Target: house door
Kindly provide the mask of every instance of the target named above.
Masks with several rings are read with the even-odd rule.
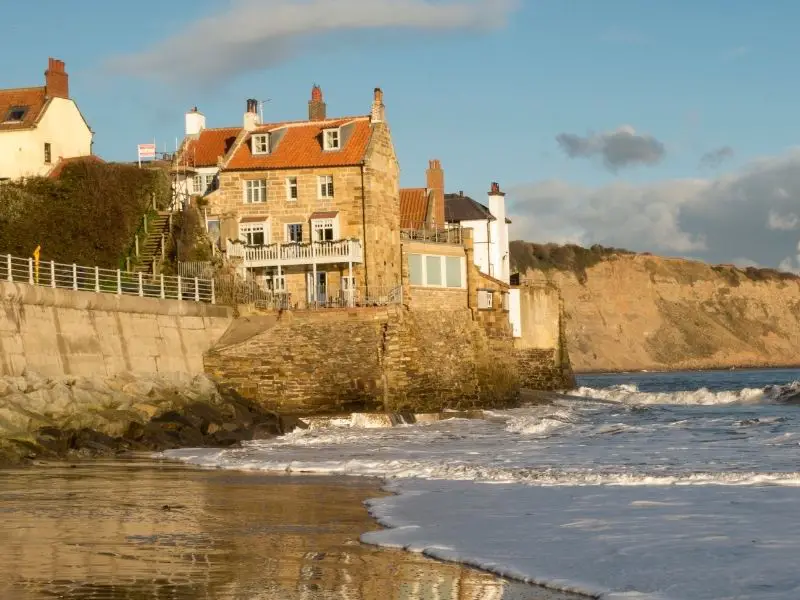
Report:
[[[327,272],[316,272],[316,281],[314,281],[314,273],[310,271],[307,275],[307,291],[308,289],[307,299],[309,304],[319,303],[324,305],[327,301]]]

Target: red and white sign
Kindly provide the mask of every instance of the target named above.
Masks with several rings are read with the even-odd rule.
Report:
[[[147,144],[138,144],[138,157],[140,160],[146,158],[156,158],[156,143],[149,143]]]

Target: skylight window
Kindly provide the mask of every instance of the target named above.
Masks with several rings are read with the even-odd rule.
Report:
[[[328,129],[323,132],[324,138],[323,136],[324,150],[338,150],[340,147],[340,129]]]
[[[4,122],[21,122],[24,118],[27,113],[28,107],[24,106],[15,106],[11,107],[8,113]]]

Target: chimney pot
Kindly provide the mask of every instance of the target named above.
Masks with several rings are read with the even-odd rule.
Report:
[[[68,74],[66,73],[64,61],[50,57],[48,61],[48,68],[45,73],[46,95],[52,98],[69,98],[69,87]]]
[[[311,99],[308,104],[308,113],[310,121],[324,121],[326,118],[326,104],[323,99],[323,94],[320,86],[315,84],[312,88]]]

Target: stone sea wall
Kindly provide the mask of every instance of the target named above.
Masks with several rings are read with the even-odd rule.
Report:
[[[299,313],[287,313],[256,326],[246,317],[238,319],[226,336],[205,358],[208,375],[268,409],[291,414],[313,414],[358,411],[418,411],[505,405],[515,401],[519,390],[518,372],[511,338],[490,338],[482,325],[474,321],[470,310],[413,312],[398,307]],[[238,336],[237,329],[247,330]]]
[[[17,376],[31,370],[46,376],[111,376],[121,372],[203,374],[203,354],[220,338],[233,319],[229,308],[198,303],[76,291],[0,282],[0,376]]]

